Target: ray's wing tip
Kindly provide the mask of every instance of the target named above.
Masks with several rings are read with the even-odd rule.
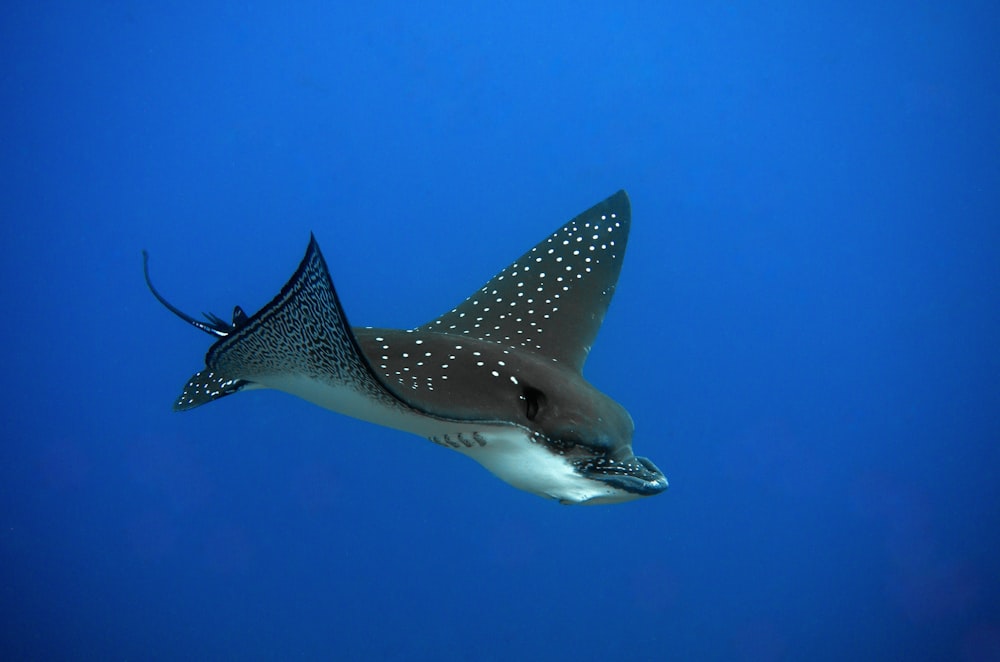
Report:
[[[186,389],[181,394],[177,396],[173,403],[171,408],[173,412],[184,412],[196,408],[206,401],[196,400],[189,395]]]
[[[310,236],[306,251],[299,269],[312,260],[317,259],[325,266],[325,259],[319,245],[314,232],[310,231]]]
[[[607,202],[620,213],[628,217],[631,215],[631,202],[627,192],[624,188],[617,191],[617,192],[608,198]]]

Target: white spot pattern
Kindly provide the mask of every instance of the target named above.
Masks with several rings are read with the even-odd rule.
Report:
[[[459,392],[470,379],[496,380],[519,387],[518,361],[511,361],[511,352],[528,351],[552,361],[567,363],[570,367],[581,368],[598,330],[614,290],[628,236],[630,214],[626,197],[621,193],[569,222],[507,267],[455,309],[418,329],[410,336],[384,329],[358,335],[365,342],[373,343],[365,348],[376,369],[391,383],[411,392],[425,389],[431,391],[448,385],[448,393]],[[613,237],[598,244],[594,238]],[[454,342],[458,338],[469,338],[468,343]]]
[[[513,348],[524,349],[581,368],[594,341],[614,291],[627,241],[631,214],[627,197],[621,192],[570,221],[503,270],[460,305],[435,320],[416,329],[468,336]]]

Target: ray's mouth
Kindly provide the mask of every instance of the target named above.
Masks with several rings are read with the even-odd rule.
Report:
[[[669,483],[663,474],[649,458],[633,456],[625,460],[616,460],[608,458],[589,459],[577,465],[577,470],[586,477],[594,480],[598,480],[625,491],[642,496],[649,496],[661,493],[669,487]]]

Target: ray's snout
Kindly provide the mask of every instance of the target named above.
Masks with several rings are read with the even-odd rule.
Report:
[[[654,463],[647,458],[634,455],[625,460],[615,460],[608,458],[588,462],[580,467],[581,473],[588,478],[598,481],[612,488],[622,496],[621,500],[628,500],[651,496],[664,492],[669,486],[667,479]]]
[[[644,466],[647,471],[657,477],[651,483],[651,495],[660,493],[669,488],[669,482],[665,476],[652,461],[645,457],[637,456],[635,459]]]

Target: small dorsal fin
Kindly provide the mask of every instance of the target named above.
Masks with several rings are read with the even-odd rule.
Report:
[[[238,304],[234,309],[231,323],[227,322],[219,316],[209,312],[202,313],[205,318],[210,321],[213,327],[219,328],[227,330],[227,334],[237,329],[245,324],[249,318]]]
[[[581,370],[602,323],[616,286],[628,239],[631,215],[630,202],[623,189],[574,218],[507,267],[456,308],[418,329],[467,336],[521,348],[567,364]]]
[[[147,251],[142,250],[144,278],[148,288],[155,298],[165,307],[180,318],[195,327],[211,335],[218,337],[227,337],[235,328],[235,316],[233,326],[211,313],[202,313],[208,321],[204,322],[196,319],[180,310],[164,298],[152,284],[149,274],[149,255]]]

